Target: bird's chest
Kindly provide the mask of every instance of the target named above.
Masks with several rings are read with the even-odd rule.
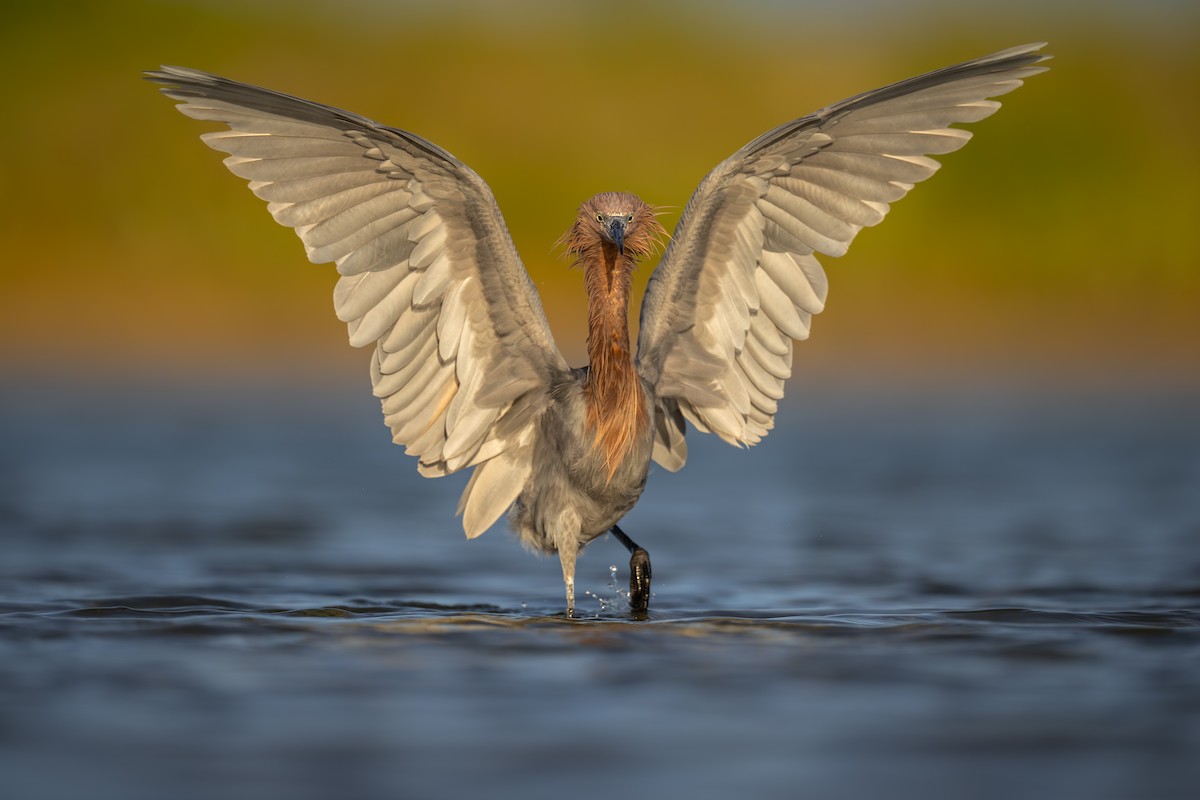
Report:
[[[581,537],[585,542],[605,532],[632,508],[644,490],[652,446],[651,426],[631,427],[622,433],[629,438],[622,446],[619,461],[611,464],[611,452],[597,442],[597,428],[588,418],[588,408],[583,387],[578,384],[544,420],[535,454],[534,475],[520,501],[519,527],[527,527],[527,533],[543,532],[566,512],[579,520]]]
[[[652,447],[652,429],[646,421],[652,412],[643,391],[618,403],[597,402],[584,386],[565,421],[569,435],[558,443],[558,455],[570,480],[578,489],[591,496],[611,502],[632,493],[636,497],[644,483]]]

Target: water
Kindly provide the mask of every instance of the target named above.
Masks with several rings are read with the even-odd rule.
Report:
[[[468,543],[452,513],[461,479],[423,480],[387,437],[369,397],[219,387],[210,391],[8,394],[0,432],[0,797],[150,799],[555,797],[956,798],[1193,798],[1200,783],[1200,440],[1193,398],[808,397],[763,445],[743,453],[693,435],[690,464],[677,476],[658,471],[624,528],[651,552],[656,577],[649,621],[631,622],[624,603],[627,555],[609,538],[593,543],[579,565],[580,619],[565,620],[557,563],[529,556],[500,528]]]

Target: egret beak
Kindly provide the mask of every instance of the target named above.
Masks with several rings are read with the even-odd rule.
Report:
[[[617,246],[619,253],[623,255],[623,244],[626,227],[625,219],[618,217],[611,219],[608,224],[608,232],[612,240]]]

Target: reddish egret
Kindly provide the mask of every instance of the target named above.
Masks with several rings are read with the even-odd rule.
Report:
[[[573,614],[576,555],[591,541],[609,531],[631,552],[630,605],[639,616],[648,608],[651,580],[650,557],[616,525],[643,492],[651,459],[672,472],[684,466],[686,424],[736,445],[754,445],[769,431],[791,369],[792,343],[808,337],[811,317],[823,309],[828,281],[815,255],[842,256],[860,228],[880,223],[892,204],[940,166],[930,157],[962,148],[971,134],[949,125],[982,120],[1000,107],[994,99],[1045,69],[1036,44],[1017,47],[857,95],[764,133],[715,167],[694,190],[643,298],[636,355],[631,351],[627,323],[631,270],[656,249],[664,233],[651,206],[629,193],[601,193],[583,203],[562,243],[584,272],[589,314],[588,367],[570,368],[553,341],[538,295],[520,260],[489,186],[468,166],[422,137],[341,110],[191,69],[168,67],[147,74],[189,117],[222,123],[229,129],[203,135],[206,144],[229,155],[224,164],[264,200],[277,222],[295,229],[313,262],[335,262],[339,273],[333,302],[354,346],[374,345],[370,378],[395,442],[419,459],[420,474],[435,477],[474,468],[458,506],[468,538],[479,536],[505,513],[524,545],[560,557],[568,614]]]

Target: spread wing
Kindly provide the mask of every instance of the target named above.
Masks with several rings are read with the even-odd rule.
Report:
[[[791,368],[792,341],[808,337],[811,317],[823,309],[828,283],[816,255],[841,256],[861,228],[881,222],[892,204],[940,167],[930,156],[952,152],[965,145],[971,134],[949,125],[980,120],[994,113],[1001,104],[989,99],[1020,87],[1022,79],[1042,71],[1041,43],[1014,48],[930,73],[848,99],[764,133],[717,166],[700,184],[683,212],[672,241],[651,278],[642,306],[638,349],[639,371],[657,392],[655,460],[669,469],[679,469],[685,459],[684,420],[733,444],[756,444],[770,429]]]
[[[333,293],[336,313],[348,326],[352,346],[374,346],[370,375],[394,441],[418,458],[422,475],[439,476],[476,466],[459,508],[468,537],[478,535],[495,522],[522,489],[530,471],[529,447],[535,419],[548,401],[548,387],[569,370],[554,342],[536,292],[520,261],[490,189],[473,171],[442,149],[414,135],[344,111],[190,69],[166,67],[146,75],[190,117],[222,123],[230,129],[203,135],[206,144],[229,155],[225,166],[248,182],[278,222],[295,230],[313,263],[334,262],[341,276]]]

